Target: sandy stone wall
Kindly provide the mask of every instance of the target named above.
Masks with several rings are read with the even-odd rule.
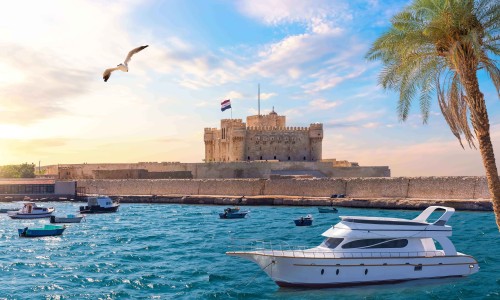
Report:
[[[443,199],[490,199],[485,179],[484,177],[438,177],[392,178],[333,178],[311,179],[210,179],[203,180],[197,179],[192,180],[186,179],[159,179],[153,180],[135,179],[123,180],[78,180],[78,187],[85,187],[86,193],[93,194],[126,195],[220,195],[243,196],[258,196],[275,195],[313,197],[328,197],[334,194],[345,194],[350,198]]]

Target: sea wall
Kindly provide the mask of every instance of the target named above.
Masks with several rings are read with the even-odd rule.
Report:
[[[110,180],[96,180],[88,179],[78,180],[77,184],[80,190],[84,190],[88,194],[131,195],[205,195],[250,196],[271,196],[275,195],[313,197],[328,197],[334,194],[344,194],[350,198],[383,198],[418,199],[490,199],[485,177],[392,177],[378,178],[342,178],[298,179],[132,179]]]

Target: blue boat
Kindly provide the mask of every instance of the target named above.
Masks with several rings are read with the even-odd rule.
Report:
[[[298,219],[294,220],[295,225],[298,226],[311,226],[313,221],[313,217],[310,215],[305,216],[307,217],[301,217]]]
[[[233,208],[226,208],[223,213],[219,213],[219,217],[222,219],[237,219],[244,218],[248,213],[248,211],[241,211],[240,213],[240,209],[237,207]]]
[[[62,235],[62,234],[66,228],[66,226],[62,225],[44,225],[44,227],[42,228],[31,228],[26,227],[22,229],[18,229],[19,236],[22,237],[36,237],[53,236],[57,236]]]

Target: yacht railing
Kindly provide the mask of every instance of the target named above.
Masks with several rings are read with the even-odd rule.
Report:
[[[244,244],[240,244],[241,240],[235,243],[233,239],[228,247],[228,252],[252,252],[257,254],[275,256],[282,256],[298,258],[313,258],[318,259],[325,258],[373,258],[382,257],[386,258],[411,257],[431,257],[446,256],[443,250],[430,251],[408,251],[404,252],[396,251],[370,251],[373,249],[366,249],[361,251],[351,252],[338,251],[325,249],[324,251],[317,248],[308,248],[304,246],[292,246],[285,242],[280,242],[276,243],[265,241],[251,241]]]

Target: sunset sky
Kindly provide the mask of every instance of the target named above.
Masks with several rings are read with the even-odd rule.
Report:
[[[220,101],[231,98],[234,119],[257,114],[257,84],[261,85],[261,110],[267,114],[274,106],[277,113],[286,116],[288,126],[306,126],[314,122],[324,123],[323,157],[357,162],[362,166],[389,165],[393,176],[485,175],[479,151],[461,147],[449,129],[435,101],[427,125],[422,124],[417,101],[407,122],[400,123],[396,111],[398,93],[382,90],[377,81],[381,63],[367,62],[364,57],[372,42],[388,27],[391,16],[406,5],[408,1],[265,0],[80,1],[10,1],[3,3],[0,15],[0,165],[28,162],[45,165],[63,163],[104,163],[162,161],[201,162],[204,157],[203,127],[220,127],[220,119],[230,117],[230,111],[220,112]],[[500,102],[492,84],[484,74],[479,73],[481,89],[484,93],[490,117],[492,140],[500,161]],[[103,70],[121,63],[130,49],[141,45],[150,45],[131,60],[129,73],[115,72],[105,84],[102,79]]]

